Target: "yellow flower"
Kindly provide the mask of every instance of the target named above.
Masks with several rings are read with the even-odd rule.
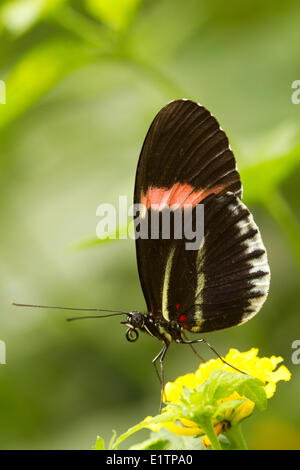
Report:
[[[278,368],[277,367],[283,360],[283,358],[273,356],[269,358],[265,357],[262,358],[258,357],[258,349],[253,348],[246,352],[241,352],[235,349],[230,349],[224,360],[228,363],[250,376],[257,378],[264,384],[265,393],[267,398],[272,397],[276,390],[276,385],[278,381],[282,380],[286,381],[290,380],[291,375],[287,368],[282,365]],[[166,405],[162,414],[167,413],[177,404],[181,404],[183,400],[184,389],[194,390],[210,378],[212,372],[217,370],[240,373],[217,358],[201,364],[196,371],[177,378],[174,382],[168,382],[165,387],[164,394],[164,401]],[[219,404],[222,403],[227,406],[220,407],[220,412],[217,412],[212,419],[212,423],[215,429],[216,434],[219,434],[224,428],[238,424],[240,421],[251,415],[255,407],[255,403],[234,391],[229,396],[218,401]],[[146,426],[155,432],[164,427],[176,434],[188,436],[202,435],[206,433],[194,421],[181,417],[179,412],[177,417],[168,422],[159,422]],[[205,445],[209,445],[209,441],[205,436],[203,439]]]
[[[265,357],[260,359],[257,355],[258,353],[258,348],[253,348],[246,352],[241,352],[235,349],[230,349],[228,353],[225,357],[225,361],[247,374],[257,378],[265,383],[265,389],[268,399],[274,395],[276,388],[276,383],[280,380],[289,381],[291,376],[289,370],[283,365],[274,371],[278,364],[283,361],[283,357],[277,357],[273,356],[270,358]],[[210,360],[205,363],[201,363],[198,369],[194,374],[190,373],[178,378],[173,382],[168,382],[165,387],[165,403],[169,402],[178,403],[183,392],[183,387],[194,389],[198,385],[202,383],[209,378],[212,370],[226,370],[232,372],[239,372],[223,362],[219,358]]]

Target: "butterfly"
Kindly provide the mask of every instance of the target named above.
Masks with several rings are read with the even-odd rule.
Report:
[[[144,142],[137,167],[134,196],[134,203],[143,205],[147,213],[162,212],[171,207],[181,210],[188,203],[194,212],[199,204],[204,205],[204,231],[202,243],[198,250],[186,250],[186,239],[166,239],[136,238],[137,262],[140,280],[147,307],[147,314],[133,313],[127,319],[129,339],[135,339],[136,330],[144,331],[162,341],[164,346],[153,362],[160,360],[163,375],[162,363],[169,345],[173,342],[187,344],[205,341],[205,339],[187,340],[185,332],[201,334],[240,325],[257,314],[267,297],[270,281],[270,272],[266,251],[258,228],[249,210],[242,201],[242,185],[234,156],[225,133],[214,116],[204,107],[192,101],[183,99],[170,102],[157,114],[150,127]]]
[[[138,221],[147,221],[147,237],[136,236],[136,251],[139,276],[147,308],[145,313],[134,311],[129,312],[106,310],[114,315],[126,315],[126,320],[120,323],[127,325],[126,338],[132,342],[138,339],[139,331],[149,334],[162,342],[163,346],[153,361],[163,391],[164,387],[164,374],[163,363],[167,350],[172,342],[191,345],[204,341],[225,362],[204,338],[188,339],[186,333],[201,334],[240,325],[258,313],[267,297],[270,281],[270,272],[266,251],[258,228],[251,213],[242,201],[242,185],[234,156],[225,133],[214,116],[204,106],[189,100],[181,99],[172,101],[162,108],[153,120],[143,144],[137,167],[134,194],[134,204],[141,208]],[[194,223],[199,206],[203,206],[202,239],[196,249],[187,249],[187,236],[175,237],[176,214],[180,216],[187,207]],[[151,237],[153,220],[161,220],[167,212],[170,217],[170,229],[168,238],[159,230],[155,237]],[[160,361],[160,374],[157,368],[156,361]],[[105,309],[77,309],[103,311]]]

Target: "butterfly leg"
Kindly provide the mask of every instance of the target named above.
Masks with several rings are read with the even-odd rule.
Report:
[[[161,391],[160,406],[159,411],[161,414],[162,405],[164,390],[165,383],[164,376],[164,370],[163,361],[167,350],[169,345],[165,343],[163,348],[153,360],[152,362],[155,368],[156,373],[159,379],[161,386]],[[157,368],[157,364],[156,363],[159,358],[160,364],[160,375]]]
[[[205,360],[198,352],[193,346],[194,345],[190,344],[189,345],[194,353],[203,363],[206,362]]]
[[[191,345],[193,344],[202,342],[206,344],[216,355],[223,363],[229,366],[239,372],[243,374],[247,374],[246,373],[240,370],[223,359],[219,353],[203,338],[199,339],[193,340],[184,340],[183,339],[182,344],[187,344]]]

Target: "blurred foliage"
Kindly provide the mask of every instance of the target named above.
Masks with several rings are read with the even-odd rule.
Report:
[[[300,76],[299,53],[299,1],[260,1],[158,0],[75,1],[61,0],[12,0],[0,2],[0,79],[6,82],[6,105],[0,105],[1,191],[1,339],[7,344],[7,365],[0,366],[1,448],[91,448],[96,434],[110,437],[112,421],[121,430],[158,407],[159,387],[150,363],[160,345],[146,336],[133,346],[127,344],[115,319],[105,320],[100,324],[68,325],[60,312],[15,311],[8,303],[13,299],[29,302],[141,309],[145,308],[138,279],[133,241],[112,241],[90,250],[64,252],[65,248],[89,237],[88,244],[95,246],[96,207],[102,202],[116,203],[120,194],[132,197],[136,163],[143,139],[154,115],[168,100],[184,97],[200,101],[217,116],[229,137],[241,171],[246,203],[251,205],[268,250],[272,275],[270,296],[260,315],[242,327],[210,334],[210,341],[221,352],[231,346],[241,349],[256,345],[265,355],[271,351],[290,360],[291,346],[299,330],[299,270],[300,266],[299,179],[300,142],[299,127],[300,106],[291,103],[291,83]],[[288,389],[277,394],[272,408],[245,429],[247,439],[254,446],[300,448],[300,415],[294,411],[298,408],[297,392],[300,382],[297,366],[290,363],[293,379]],[[166,366],[168,377],[186,369],[186,365],[195,360],[189,351],[175,346],[168,356]],[[287,430],[291,439],[282,440],[282,430]],[[265,438],[271,428],[272,439]]]
[[[134,18],[137,12],[138,7],[142,0],[116,0],[112,3],[105,0],[87,0],[86,4],[88,12],[101,22],[106,24],[113,29],[119,31],[123,31],[127,29],[130,23]]]

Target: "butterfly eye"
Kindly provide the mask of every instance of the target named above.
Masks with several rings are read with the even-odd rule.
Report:
[[[138,331],[135,329],[131,327],[132,328],[128,328],[126,332],[126,339],[130,342],[134,342],[138,339],[139,335]]]
[[[144,324],[144,315],[138,312],[130,312],[130,315],[128,319],[129,320],[128,323],[134,328],[142,328]]]

